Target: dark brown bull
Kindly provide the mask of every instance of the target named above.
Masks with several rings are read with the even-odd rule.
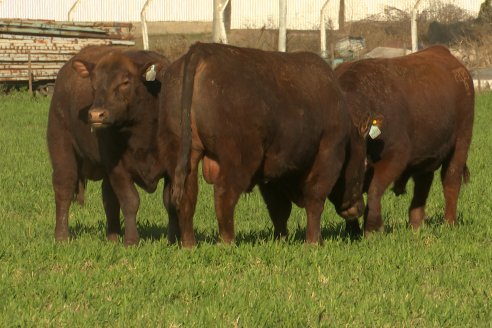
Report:
[[[418,228],[424,219],[426,202],[435,172],[441,166],[441,177],[446,205],[445,210],[445,220],[452,225],[456,222],[457,202],[462,180],[467,181],[469,174],[466,164],[468,150],[471,141],[474,112],[474,88],[469,72],[445,47],[436,46],[410,55],[391,59],[367,59],[344,64],[337,68],[335,72],[347,97],[349,109],[356,120],[367,117],[369,113],[377,118],[373,123],[373,132],[380,130],[381,134],[373,139],[368,138],[368,164],[366,189],[368,196],[364,227],[365,232],[382,230],[381,201],[382,195],[392,182],[396,194],[404,193],[407,180],[412,177],[414,181],[414,192],[409,211],[409,222],[412,227]]]
[[[107,235],[109,240],[116,240],[121,229],[119,216],[121,207],[125,221],[125,230],[124,241],[126,245],[138,243],[139,238],[136,226],[136,215],[139,205],[139,197],[134,182],[149,192],[155,191],[159,176],[153,173],[160,170],[157,158],[155,139],[157,128],[157,99],[160,88],[160,81],[147,81],[144,75],[150,80],[159,69],[168,65],[167,59],[153,52],[148,52],[103,46],[85,48],[62,67],[57,77],[54,93],[50,107],[47,134],[48,145],[53,169],[52,179],[56,204],[56,221],[55,236],[56,240],[65,240],[69,237],[68,222],[70,202],[81,193],[86,180],[102,180],[102,197],[107,220]]]
[[[214,184],[214,199],[221,241],[231,243],[235,237],[233,219],[234,209],[240,195],[258,185],[274,224],[275,236],[287,234],[287,222],[293,202],[306,209],[308,218],[306,236],[307,243],[320,242],[320,219],[325,201],[340,176],[336,196],[332,197],[338,212],[350,220],[358,217],[363,211],[362,186],[364,171],[365,143],[357,128],[353,126],[337,82],[330,67],[315,54],[303,52],[289,54],[215,44],[198,44],[192,46],[187,54],[169,67],[163,80],[160,108],[159,143],[164,155],[179,147],[180,151],[177,161],[167,166],[176,167],[173,184],[172,200],[179,213],[179,227],[184,247],[195,245],[192,221],[197,195],[197,170],[199,161],[203,158],[203,171],[206,181]],[[181,141],[169,136],[182,135]]]

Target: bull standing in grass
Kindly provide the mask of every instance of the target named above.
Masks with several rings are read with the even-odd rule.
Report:
[[[168,161],[175,170],[173,175],[171,202],[178,211],[179,220],[171,224],[184,246],[195,245],[192,221],[197,197],[197,171],[199,161],[203,159],[203,171],[206,181],[214,185],[214,200],[221,241],[231,243],[235,236],[233,219],[235,206],[241,194],[258,185],[274,224],[276,237],[287,233],[287,222],[293,202],[306,209],[307,217],[306,241],[311,244],[321,242],[320,221],[325,201],[330,193],[335,194],[332,199],[338,212],[353,224],[364,207],[361,195],[364,172],[365,144],[364,133],[352,124],[341,91],[330,67],[317,55],[305,52],[289,54],[215,44],[198,44],[192,46],[188,53],[169,67],[163,79],[160,105],[158,143],[162,154],[162,161]],[[167,155],[176,149],[180,150],[175,160]]]
[[[414,179],[414,189],[413,196],[409,209],[409,222],[412,227],[418,228],[424,220],[426,202],[432,183],[435,171],[440,168],[445,201],[444,219],[450,224],[455,224],[457,216],[457,203],[462,181],[468,182],[469,172],[466,165],[468,150],[471,142],[474,114],[474,90],[472,78],[466,68],[445,47],[435,46],[407,56],[388,59],[367,59],[343,64],[334,71],[346,95],[349,109],[356,121],[364,121],[369,114],[375,117],[371,125],[370,137],[367,146],[368,168],[366,176],[367,205],[364,217],[364,232],[379,231],[383,229],[383,221],[381,213],[381,199],[386,189],[393,183],[395,194],[402,194],[410,177]]]
[[[123,214],[125,222],[124,243],[130,245],[138,243],[139,237],[136,225],[136,216],[139,205],[139,197],[135,183],[150,193],[155,190],[160,177],[160,168],[157,157],[155,141],[157,126],[157,97],[160,90],[160,82],[154,79],[159,70],[168,66],[167,59],[153,52],[141,51],[103,46],[86,47],[62,67],[58,74],[49,112],[47,135],[49,152],[53,169],[52,179],[56,206],[56,221],[55,236],[56,240],[67,240],[69,236],[68,225],[69,207],[74,198],[83,199],[83,189],[87,180],[102,180],[102,197],[107,220],[107,236],[109,240],[116,240],[120,232],[120,209]]]

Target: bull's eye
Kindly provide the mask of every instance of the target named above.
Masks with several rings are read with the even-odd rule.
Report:
[[[125,80],[121,82],[119,87],[121,88],[125,88],[129,86],[130,82],[130,80],[129,79],[125,79]]]
[[[117,99],[124,100],[127,98],[127,95],[129,91],[130,85],[130,79],[124,79],[120,84],[116,86],[115,90],[115,94],[117,98]]]

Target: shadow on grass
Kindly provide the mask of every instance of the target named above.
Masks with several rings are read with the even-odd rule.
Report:
[[[449,226],[443,214],[438,214],[427,217],[426,218],[424,222],[425,225],[433,228],[436,227],[445,226]],[[463,216],[461,212],[458,212],[456,222],[454,226],[458,227],[461,226],[468,226],[472,224],[473,224],[472,220],[466,219]]]
[[[162,240],[167,238],[167,231],[168,227],[167,222],[157,222],[143,221],[137,223],[137,228],[141,239],[153,242]],[[345,223],[341,222],[336,224],[329,224],[321,227],[321,232],[322,240],[341,240],[347,242],[353,242],[361,239],[363,235],[351,233],[345,229]],[[86,223],[82,221],[76,221],[70,228],[70,233],[71,237],[76,239],[84,235],[101,236],[104,240],[106,237],[106,221],[100,221],[96,223]],[[272,228],[259,230],[241,231],[237,231],[235,245],[248,244],[256,244],[275,240],[272,226]],[[306,226],[297,225],[296,227],[290,229],[289,234],[284,240],[289,244],[304,243],[306,235]],[[220,239],[216,230],[208,231],[195,230],[195,236],[198,243],[215,244]],[[121,238],[125,229],[123,224]],[[392,230],[392,226],[386,228]]]
[[[76,221],[73,226],[70,226],[70,230],[69,228],[71,238],[77,239],[77,238],[82,236],[85,235],[90,235],[94,236],[98,235],[102,233],[104,233],[105,236],[106,228],[105,222],[98,222],[97,224],[89,223],[85,223],[80,221]]]
[[[473,220],[467,219],[463,217],[462,213],[458,213],[456,224],[452,226],[448,224],[443,214],[438,214],[427,216],[422,224],[419,229],[435,230],[445,228],[460,227],[469,226],[473,224]],[[408,222],[409,221],[394,223],[385,224],[385,229],[384,234],[390,234],[402,229],[412,230],[412,228]]]
[[[345,228],[345,223],[341,223],[336,225],[323,226],[321,229],[322,240],[341,240],[347,242],[351,242],[359,240],[362,238],[362,234],[353,234],[348,232]],[[265,242],[274,240],[273,228],[259,231],[239,232],[237,233],[235,242],[237,245],[246,244],[255,244],[261,242]],[[291,244],[304,243],[306,236],[306,227],[298,226],[290,230],[288,236],[284,238],[287,243]]]

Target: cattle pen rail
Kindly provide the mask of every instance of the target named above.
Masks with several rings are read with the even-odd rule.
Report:
[[[67,61],[84,47],[90,45],[113,45],[134,46],[132,23],[108,22],[66,22],[39,20],[25,20],[5,19],[0,21],[0,84],[29,84],[29,89],[37,88],[40,92],[49,92],[60,68]]]

